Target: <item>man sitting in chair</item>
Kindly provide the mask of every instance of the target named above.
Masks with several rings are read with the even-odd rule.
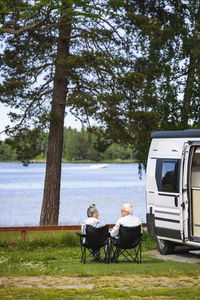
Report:
[[[98,217],[99,214],[95,204],[91,204],[87,210],[87,214],[88,218],[84,221],[81,227],[81,230],[84,235],[86,232],[86,225],[90,225],[96,228],[102,227],[105,226],[105,223],[100,219]],[[93,250],[93,255],[95,258],[95,253],[99,251],[97,250]]]
[[[112,237],[117,239],[112,241],[115,245],[119,236],[119,231],[120,225],[127,227],[136,227],[140,225],[141,225],[141,223],[140,219],[134,216],[133,215],[133,206],[127,203],[122,206],[121,213],[122,217],[118,219],[117,223],[116,224],[111,231],[110,234],[111,238]],[[120,253],[116,253],[116,251],[111,259],[112,260],[114,261]]]
[[[122,207],[121,211],[122,217],[118,219],[117,223],[116,224],[113,228],[110,233],[111,237],[118,237],[120,225],[122,225],[128,227],[135,227],[141,225],[141,223],[140,219],[134,216],[133,215],[133,209],[132,205],[128,204],[124,204]]]

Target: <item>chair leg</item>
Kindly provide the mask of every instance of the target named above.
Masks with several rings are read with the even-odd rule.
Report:
[[[81,261],[82,263],[84,259],[84,255],[83,251],[85,250],[82,250],[81,255]]]
[[[91,262],[97,261],[106,263],[106,264],[110,263],[110,259],[112,251],[112,247],[111,243],[108,243],[100,249],[96,250],[91,249],[86,247],[85,248],[83,244],[82,247],[82,251],[81,262],[85,264]]]
[[[93,261],[94,257],[98,256],[96,255],[98,254],[94,253],[92,249],[87,248],[88,254],[86,256],[86,263],[88,260],[88,263]]]
[[[132,251],[125,249],[121,251],[122,256],[123,254],[124,259],[122,259],[122,262],[128,261],[129,262],[135,261],[135,252],[133,257],[133,251]]]
[[[113,246],[111,240],[109,239],[107,247],[107,263],[110,263],[111,261],[111,257],[113,250]]]
[[[120,256],[122,251],[121,250],[119,247],[116,247],[113,255],[113,258],[117,265],[119,262],[119,256]]]
[[[122,249],[116,248],[115,252],[115,255],[116,263],[128,261],[129,262],[141,263],[141,245],[139,245],[135,248],[131,249]],[[121,254],[122,258],[120,261],[119,257]],[[118,255],[116,255],[116,254],[118,251]],[[120,251],[122,252],[119,252]]]
[[[86,261],[86,248],[84,246],[83,255],[83,262],[85,265]]]
[[[104,249],[104,254],[105,254],[104,258],[104,262],[107,264],[109,264],[110,260],[110,245],[109,244],[105,246]]]

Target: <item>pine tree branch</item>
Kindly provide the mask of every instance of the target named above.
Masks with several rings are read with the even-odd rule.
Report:
[[[38,103],[42,98],[42,97],[51,93],[53,93],[53,89],[51,89],[42,93],[40,93],[39,97],[37,99]],[[51,79],[51,81],[52,81],[52,80]],[[47,83],[46,82],[46,84],[47,84]],[[35,99],[35,101],[36,101],[36,100]]]
[[[15,35],[19,35],[27,31],[28,31],[40,28],[40,27],[43,23],[43,21],[40,21],[40,22],[33,24],[31,24],[21,27],[18,29],[4,27],[0,27],[0,34],[9,33]]]

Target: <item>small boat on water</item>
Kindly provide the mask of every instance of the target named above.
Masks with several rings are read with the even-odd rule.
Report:
[[[99,163],[95,164],[91,164],[90,167],[92,169],[99,169],[108,167],[108,164],[102,164]]]
[[[22,161],[24,167],[25,165],[26,167],[29,166],[30,162],[31,161]]]

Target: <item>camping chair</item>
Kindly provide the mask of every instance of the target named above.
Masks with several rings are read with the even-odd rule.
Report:
[[[112,248],[112,252],[113,256],[112,261],[117,262],[115,263],[122,262],[126,262],[124,261],[132,262],[141,263],[141,246],[142,238],[141,225],[140,225],[136,227],[126,227],[121,225],[119,229],[119,238],[111,238]],[[122,258],[121,260],[119,259]]]
[[[109,252],[110,254],[109,247],[109,227],[110,226],[106,225],[102,227],[96,228],[90,225],[86,225],[86,234],[75,233],[80,237],[81,257],[81,262],[85,263],[95,261],[109,263]]]

